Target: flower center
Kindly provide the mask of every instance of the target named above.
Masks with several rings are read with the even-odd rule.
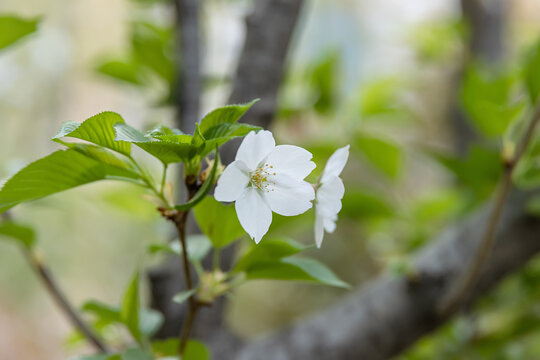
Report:
[[[258,167],[256,170],[250,173],[250,180],[251,184],[259,189],[259,190],[267,192],[274,191],[273,187],[271,186],[276,184],[271,180],[270,176],[277,175],[273,170],[273,166],[266,163],[262,166]]]

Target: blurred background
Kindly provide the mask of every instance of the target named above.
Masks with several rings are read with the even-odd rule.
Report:
[[[358,286],[381,271],[390,269],[398,275],[408,272],[408,256],[428,242],[440,229],[467,215],[489,197],[500,175],[498,151],[489,145],[467,150],[477,131],[468,131],[464,114],[475,114],[467,91],[475,91],[473,58],[510,74],[517,72],[516,65],[540,34],[540,0],[477,1],[489,8],[490,21],[485,24],[463,0],[310,0],[305,2],[289,48],[287,65],[277,102],[276,115],[270,125],[279,143],[295,143],[313,152],[318,168],[312,176],[319,175],[328,157],[337,148],[351,143],[351,156],[343,175],[346,191],[336,233],[327,235],[323,247],[308,254],[323,261],[343,279]],[[178,127],[174,99],[176,39],[174,6],[165,1],[107,0],[1,0],[0,13],[40,19],[38,30],[0,53],[0,179],[6,179],[29,162],[59,148],[51,139],[64,121],[81,121],[106,109],[120,113],[133,127],[148,128],[160,123]],[[117,304],[135,267],[157,267],[164,259],[148,254],[147,245],[166,242],[172,231],[136,186],[104,181],[14,208],[13,217],[36,228],[40,252],[73,302],[80,305],[89,298]],[[481,303],[475,316],[461,317],[416,344],[398,359],[540,359],[540,258],[510,278]],[[61,359],[86,351],[14,245],[0,241],[0,359]],[[226,309],[227,323],[239,337],[252,338],[334,303],[348,291],[310,285],[254,280],[237,289]],[[245,18],[255,4],[246,0],[207,0],[200,10],[202,95],[201,114],[227,103],[245,36]],[[313,211],[292,220],[275,219],[269,236],[283,234],[305,243],[312,243]],[[159,166],[147,158],[148,167],[158,170]],[[485,38],[474,40],[471,33]]]

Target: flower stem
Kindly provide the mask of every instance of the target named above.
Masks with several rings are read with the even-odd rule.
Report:
[[[220,248],[216,248],[218,247],[214,248],[213,257],[213,267],[214,271],[220,269]]]
[[[512,186],[512,176],[517,165],[525,153],[532,140],[535,130],[540,120],[540,100],[536,105],[534,112],[524,135],[512,159],[505,162],[505,170],[502,182],[498,190],[488,221],[485,232],[478,249],[472,261],[468,266],[465,271],[458,279],[456,284],[442,300],[440,304],[437,308],[437,312],[441,317],[445,317],[449,315],[457,309],[476,284],[484,263],[490,254],[495,241],[496,230],[507,198]]]
[[[166,164],[164,164],[163,168],[163,172],[161,182],[161,190],[160,192],[162,197],[164,198],[164,193],[166,182],[167,173],[168,165]]]
[[[131,155],[126,155],[128,159],[132,162],[139,172],[141,176],[143,181],[150,190],[165,204],[167,208],[171,208],[171,206],[164,196],[163,191],[164,186],[163,185],[166,176],[166,172],[167,168],[165,166],[164,175],[162,182],[162,189],[160,193],[157,189],[147,174],[147,173],[137,162]]]

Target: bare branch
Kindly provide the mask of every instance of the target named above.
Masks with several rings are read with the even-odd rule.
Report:
[[[388,274],[384,274],[333,307],[274,335],[246,346],[235,359],[250,360],[271,358],[275,360],[302,359],[329,359],[352,360],[360,359],[381,360],[394,356],[448,320],[436,315],[436,306],[441,297],[459,276],[463,267],[470,262],[483,236],[483,227],[488,217],[488,209],[484,209],[463,224],[450,229],[417,254],[414,264],[420,277],[414,279],[400,278]],[[540,220],[526,215],[524,205],[531,193],[512,193],[501,218],[495,247],[481,273],[478,284],[471,295],[471,301],[483,296],[507,274],[521,267],[540,250],[538,235],[540,231]]]

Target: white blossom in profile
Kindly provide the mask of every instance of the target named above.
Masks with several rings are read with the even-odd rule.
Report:
[[[295,216],[303,213],[312,207],[312,201],[315,197],[314,188],[303,179],[312,172],[316,165],[311,160],[312,154],[301,147],[289,145],[275,145],[275,141],[271,132],[264,130],[257,133],[252,131],[244,139],[238,150],[235,160],[226,167],[218,181],[214,195],[216,200],[226,202],[235,202],[235,208],[241,225],[257,244],[267,232],[272,220],[272,211],[278,214],[286,216]]]
[[[315,205],[315,240],[317,247],[321,247],[325,231],[329,233],[333,233],[336,227],[337,216],[342,207],[341,201],[344,195],[344,185],[342,180],[339,176],[344,168],[349,155],[349,144],[335,151],[328,160],[316,190]]]

